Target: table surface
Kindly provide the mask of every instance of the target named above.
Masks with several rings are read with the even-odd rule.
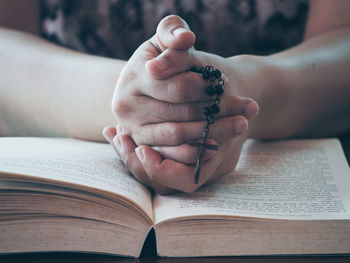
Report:
[[[153,233],[147,239],[141,255],[139,259],[102,255],[79,253],[31,253],[8,255],[0,255],[0,262],[2,263],[13,262],[11,263],[19,262],[34,263],[48,262],[53,263],[60,262],[71,263],[69,262],[100,263],[148,263],[156,262],[161,263],[178,263],[182,262],[197,263],[207,263],[211,262],[226,263],[230,262],[251,263],[263,263],[267,262],[272,263],[282,262],[286,263],[293,262],[305,262],[310,263],[323,262],[346,263],[350,262],[350,255],[312,255],[290,256],[286,255],[280,256],[247,256],[225,257],[192,258],[161,258],[156,255],[155,246],[155,238]],[[350,165],[350,133],[339,137],[343,147],[348,162]]]

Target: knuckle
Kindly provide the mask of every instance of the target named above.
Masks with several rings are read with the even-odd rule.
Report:
[[[160,57],[162,57],[160,58],[165,61],[163,62],[168,65],[172,66],[176,65],[176,52],[172,50],[168,49],[168,50],[162,53]]]
[[[198,107],[192,103],[188,103],[188,104],[183,105],[184,109],[183,115],[186,121],[190,121],[197,120],[199,116],[198,112],[202,112],[198,110]]]
[[[168,126],[167,132],[170,140],[172,143],[172,144],[176,145],[181,144],[184,140],[183,130],[180,124],[176,123],[170,123]]]
[[[183,92],[184,94],[182,87],[179,82],[178,78],[177,78],[168,83],[168,95],[170,99],[171,97],[171,102],[178,103],[182,101],[183,99]]]
[[[131,106],[128,100],[121,98],[117,98],[119,99],[115,99],[112,104],[112,109],[113,111],[118,117],[127,115],[127,114],[131,112]]]
[[[181,128],[181,125],[177,123],[167,123],[165,124],[160,126],[155,129],[154,128],[151,136],[152,144],[155,145],[159,144],[160,141],[162,145],[177,145],[181,143],[183,139],[183,132]]]
[[[128,83],[132,83],[138,78],[139,74],[133,70],[129,70],[131,69],[128,70],[124,72],[123,73],[121,79],[121,83],[120,83],[123,89],[126,88],[123,86],[130,84]]]
[[[136,126],[136,125],[132,127],[132,129],[131,136],[136,145],[147,145],[151,146],[153,145],[157,145],[157,143],[160,143],[159,138],[160,140],[160,135],[159,128],[157,127],[153,128],[145,127],[144,125]]]
[[[194,91],[197,90],[201,92],[203,88],[207,83],[203,81],[202,77],[197,77],[198,74],[194,75],[195,73],[189,71],[185,71],[175,76],[168,82],[167,87],[168,95],[171,99],[173,103],[185,103],[193,101],[200,95],[194,95]],[[190,59],[187,61],[191,61]],[[185,69],[181,69],[182,71]]]
[[[187,92],[186,87],[184,84],[183,78],[181,77],[176,77],[172,79],[174,80],[168,82],[168,94],[170,99],[171,97],[173,101],[171,102],[178,103],[184,102],[187,100],[188,96],[189,93]]]
[[[137,84],[139,79],[140,74],[133,69],[132,69],[130,65],[126,65],[123,69],[118,80],[116,87],[116,94],[122,94],[135,88],[135,85],[137,88]]]
[[[151,144],[153,143],[148,143],[147,138],[148,140],[148,137],[144,135],[146,134],[145,131],[141,130],[141,128],[137,126],[136,126],[132,128],[132,132],[130,132],[130,136],[133,140],[136,145]]]

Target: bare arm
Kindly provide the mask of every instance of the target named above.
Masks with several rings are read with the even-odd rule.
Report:
[[[104,126],[115,123],[110,107],[112,94],[120,72],[126,62],[110,59],[87,55],[56,46],[34,36],[10,30],[0,28],[0,70],[1,74],[0,83],[0,135],[5,136],[67,136],[91,140],[104,140],[101,133]]]
[[[258,100],[261,111],[251,135],[252,137],[273,139],[300,136],[335,136],[350,129],[350,76],[349,72],[350,66],[350,15],[350,2],[345,0],[331,1],[312,1],[304,42],[295,47],[264,59],[271,68],[270,75],[266,76],[263,87],[260,92],[261,96]]]
[[[225,83],[225,92],[223,96],[223,106],[233,94],[254,98],[260,104],[260,113],[257,118],[249,120],[249,131],[251,137],[266,139],[275,139],[302,136],[335,136],[350,130],[350,71],[350,25],[349,16],[350,2],[346,0],[330,1],[319,0],[311,2],[311,9],[304,42],[294,48],[266,57],[244,55],[225,59],[211,54],[194,51],[179,62],[175,57],[158,56],[158,63],[164,59],[172,68],[180,65],[214,65],[221,68],[231,81]],[[188,192],[195,191],[199,187],[193,183],[194,168],[184,166],[161,159],[158,153],[145,145],[136,148],[137,157],[135,157],[135,146],[132,141],[124,135],[118,135],[118,130],[114,140],[115,145],[125,150],[120,153],[123,159],[134,174],[146,174],[152,183]],[[201,182],[214,180],[224,174],[233,170],[238,159],[246,133],[221,143],[218,134],[212,133],[210,137],[219,141],[220,148],[213,158],[203,164],[203,171],[209,171],[210,175]],[[218,130],[231,130],[227,125],[221,125]],[[219,167],[214,172],[210,172],[212,167]]]
[[[0,136],[71,136],[91,140],[102,140],[101,131],[105,125],[116,123],[110,109],[110,102],[116,81],[125,62],[85,55],[53,45],[35,36],[39,34],[39,0],[13,0],[0,2],[0,27],[0,40]],[[18,32],[20,31],[27,32],[33,35]]]

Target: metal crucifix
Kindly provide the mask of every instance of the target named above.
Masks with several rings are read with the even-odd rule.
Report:
[[[205,150],[206,149],[218,150],[218,146],[213,144],[210,144],[206,143],[209,132],[209,127],[207,126],[204,130],[203,137],[201,142],[191,141],[188,142],[188,144],[192,146],[199,147],[199,152],[197,161],[196,166],[195,178],[194,183],[197,184],[199,183],[200,173],[201,166],[202,162],[202,158]]]
[[[205,93],[209,96],[209,100],[207,105],[203,107],[202,111],[205,117],[206,125],[203,134],[201,142],[189,141],[188,144],[192,146],[199,147],[199,152],[197,161],[196,165],[196,169],[194,181],[195,185],[199,183],[200,173],[203,155],[206,149],[218,150],[218,146],[216,145],[206,143],[209,133],[209,125],[213,124],[215,115],[220,112],[220,97],[224,91],[224,80],[221,78],[222,74],[220,70],[216,69],[212,66],[208,66],[204,67],[195,67],[191,69],[191,71],[202,75],[203,79],[209,80],[209,86],[205,88]]]

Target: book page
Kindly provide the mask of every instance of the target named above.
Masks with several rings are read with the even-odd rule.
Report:
[[[132,177],[122,163],[116,156],[111,146],[105,143],[90,142],[72,139],[56,138],[0,138],[0,178],[9,178],[8,174],[14,174],[11,179],[16,180],[15,174],[28,176],[28,181],[32,178],[38,178],[47,184],[47,180],[53,180],[62,185],[73,184],[77,187],[82,186],[122,196],[137,204],[151,219],[153,219],[151,194],[149,190]]]
[[[224,176],[221,180],[214,184],[203,187],[193,194],[177,194],[169,196],[155,196],[153,200],[157,222],[177,217],[203,215],[220,215],[282,219],[308,219],[312,220],[333,219],[350,219],[350,170],[339,141],[335,139],[325,139],[323,140],[293,140],[273,142],[263,142],[248,140],[243,147],[243,151],[235,172]]]

